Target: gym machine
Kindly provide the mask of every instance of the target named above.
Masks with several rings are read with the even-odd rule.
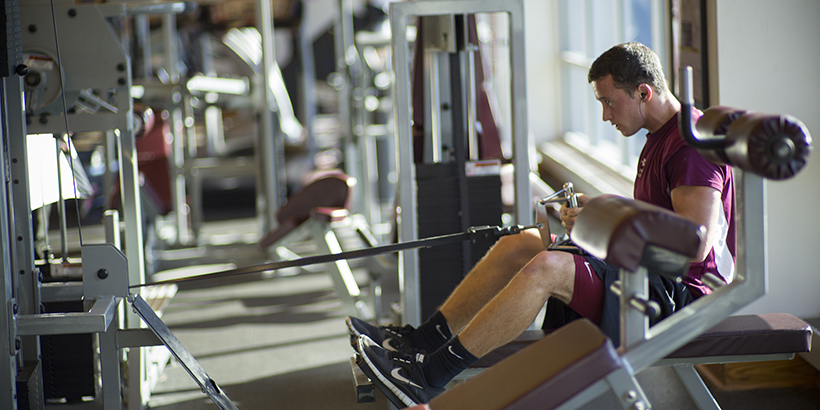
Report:
[[[738,198],[738,247],[736,277],[729,284],[708,275],[703,279],[713,291],[649,328],[649,318],[653,310],[648,299],[647,269],[675,278],[684,273],[701,240],[700,226],[661,208],[615,196],[602,196],[589,201],[573,227],[573,239],[580,248],[621,268],[620,279],[610,290],[620,298],[620,346],[616,350],[602,332],[585,319],[572,322],[503,360],[476,376],[415,409],[442,410],[461,408],[507,409],[544,408],[577,409],[607,390],[612,390],[623,408],[652,408],[633,375],[660,361],[670,364],[683,362],[685,366],[673,367],[701,408],[720,409],[692,367],[692,363],[711,363],[722,358],[688,356],[679,354],[697,336],[711,330],[710,339],[691,349],[703,355],[729,355],[728,361],[743,361],[743,355],[753,355],[764,360],[778,359],[809,349],[812,330],[799,319],[783,325],[770,317],[735,318],[729,327],[715,328],[731,314],[766,293],[765,179],[789,179],[804,168],[812,148],[811,136],[802,122],[788,115],[768,115],[725,107],[710,107],[696,124],[692,121],[691,68],[683,72],[682,108],[679,117],[682,137],[693,147],[704,150],[705,156],[714,161],[734,165]],[[535,361],[545,364],[536,372],[528,365]],[[494,393],[490,398],[483,394],[490,385]],[[739,344],[739,350],[725,347]]]
[[[391,41],[394,74],[394,112],[398,158],[400,221],[399,240],[405,242],[436,234],[435,229],[458,231],[471,225],[500,223],[501,211],[499,172],[500,161],[478,159],[478,118],[476,101],[480,101],[476,86],[477,44],[470,37],[470,21],[475,14],[493,13],[506,17],[508,25],[512,145],[511,161],[514,167],[514,189],[516,201],[512,208],[512,224],[531,225],[533,219],[529,177],[531,166],[528,155],[530,144],[527,130],[525,81],[523,1],[446,1],[432,0],[390,3]],[[427,253],[412,251],[402,253],[399,266],[402,289],[403,322],[416,325],[428,316],[491,245],[486,243],[479,247],[440,248]],[[425,141],[423,150],[413,142],[418,139]],[[411,43],[415,43],[415,59],[411,61]],[[477,222],[483,218],[491,218],[498,222]],[[416,79],[411,88],[411,65]],[[470,199],[471,193],[482,200]],[[417,18],[419,23],[414,25],[410,21]]]
[[[118,409],[123,407],[123,383],[128,386],[127,402],[130,408],[142,408],[148,397],[144,347],[170,340],[143,328],[143,321],[152,325],[152,311],[139,295],[129,295],[129,284],[145,284],[143,226],[135,139],[143,124],[133,112],[130,58],[111,24],[125,17],[146,14],[175,14],[186,10],[186,3],[77,5],[72,1],[29,1],[21,6],[14,0],[4,9],[9,36],[5,37],[5,70],[2,82],[2,162],[12,166],[2,168],[3,186],[0,203],[0,232],[6,246],[2,254],[5,302],[1,311],[7,334],[0,343],[7,355],[0,373],[0,407],[10,409],[44,409],[47,398],[81,402],[95,408]],[[73,144],[65,135],[74,132],[107,132],[111,164],[118,157],[121,201],[125,219],[125,255],[119,248],[120,223],[117,212],[105,213],[105,238],[102,244],[80,234],[82,282],[43,282],[43,269],[35,263],[29,185],[28,165],[37,161],[28,155],[27,134],[53,134],[57,153],[63,144]],[[89,334],[88,343],[62,356],[69,361],[79,358],[85,371],[73,369],[76,373],[51,375],[68,387],[58,389],[44,383],[45,361],[53,359],[43,354],[42,338]],[[63,222],[61,262],[52,265],[49,254],[45,258],[52,272],[66,266],[69,256]],[[79,304],[79,311],[46,311],[47,304]],[[124,309],[123,299],[133,302],[133,309]],[[213,383],[203,379],[201,384],[206,392]],[[122,350],[129,347],[125,363]]]
[[[16,1],[5,10],[14,35],[6,39],[7,62],[2,83],[4,162],[11,165],[1,171],[8,184],[3,187],[0,214],[11,216],[1,220],[0,232],[10,245],[2,255],[6,300],[0,313],[9,331],[2,345],[10,358],[0,370],[0,408],[45,408],[41,337],[80,333],[90,335],[100,357],[88,357],[90,390],[74,390],[66,400],[83,400],[90,406],[117,409],[123,406],[124,382],[128,387],[128,408],[141,408],[147,400],[145,365],[141,347],[165,344],[208,396],[222,409],[236,408],[166,328],[136,290],[146,285],[146,275],[143,224],[146,216],[142,213],[135,139],[142,125],[134,113],[130,57],[112,24],[125,17],[162,13],[167,45],[176,45],[170,37],[175,15],[188,9],[186,3],[116,3],[83,5],[64,0],[34,0],[19,6]],[[119,157],[120,191],[125,220],[125,254],[119,250],[120,223],[117,213],[107,214],[105,243],[86,243],[80,238],[82,257],[82,282],[44,284],[35,262],[26,166],[34,159],[26,156],[25,136],[30,133],[68,134],[87,131],[104,131],[109,139],[108,151]],[[271,88],[272,50],[269,2],[259,1],[258,22],[261,26],[264,61],[260,62],[254,98],[263,108],[261,133],[271,139],[262,142],[263,151],[275,157],[275,101]],[[172,184],[180,213],[184,190],[182,142],[190,135],[181,124],[187,118],[186,91],[178,90],[179,74],[169,70],[173,85],[139,84],[147,96],[172,95],[172,118],[175,142],[172,160],[176,166]],[[274,224],[283,185],[278,183],[281,175],[268,169],[261,191],[275,196],[265,202],[263,230]],[[72,301],[82,305],[78,312],[45,312],[43,303]],[[149,73],[150,44],[143,51],[143,65],[137,69],[144,74]],[[169,47],[166,57],[170,66],[174,66],[174,47]],[[275,167],[280,161],[265,157],[262,166]],[[130,348],[125,368],[122,355],[122,348]],[[186,228],[178,221],[177,231],[181,236]],[[56,39],[64,39],[62,51]],[[132,308],[126,310],[124,300],[130,302]],[[189,81],[188,91],[195,91]],[[68,259],[67,250],[60,257]]]

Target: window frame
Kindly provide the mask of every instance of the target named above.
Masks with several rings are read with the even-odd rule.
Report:
[[[563,141],[597,160],[603,165],[633,180],[638,159],[646,133],[642,131],[628,138],[621,135],[607,123],[602,121],[602,109],[586,80],[586,73],[596,57],[613,45],[625,42],[638,40],[637,35],[627,39],[628,29],[640,34],[627,20],[634,18],[628,11],[639,2],[648,7],[650,48],[654,50],[662,61],[667,61],[670,47],[668,28],[668,3],[650,0],[560,0],[558,5],[559,19],[559,73],[561,80],[560,106],[565,107],[561,113],[562,126],[561,133]],[[571,49],[579,43],[571,39],[571,33],[580,37],[581,49]],[[670,80],[669,63],[664,65],[665,76]],[[571,12],[580,12],[580,16],[569,16]],[[577,78],[583,71],[583,83]],[[604,31],[594,31],[602,26]]]

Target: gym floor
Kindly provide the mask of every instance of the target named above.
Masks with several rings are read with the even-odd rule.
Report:
[[[333,289],[330,277],[322,271],[303,272],[293,276],[266,277],[260,274],[223,279],[181,283],[176,295],[164,311],[162,318],[210,376],[241,410],[284,409],[387,409],[389,404],[380,392],[375,403],[357,404],[349,361],[353,352],[344,322],[345,312]],[[803,387],[714,393],[722,409],[815,409],[820,401],[820,389],[816,385]],[[152,410],[184,410],[217,408],[178,363],[172,361],[165,369],[152,393],[149,405]],[[697,408],[670,368],[648,368],[637,376],[654,408],[687,410]],[[614,396],[609,393],[595,399],[584,409],[607,409],[620,408]],[[356,276],[363,285],[368,274],[362,269],[355,269]]]

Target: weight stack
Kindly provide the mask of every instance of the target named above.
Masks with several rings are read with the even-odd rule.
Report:
[[[80,403],[87,397],[95,397],[96,393],[94,368],[95,364],[94,351],[94,342],[92,334],[68,334],[64,335],[47,335],[41,337],[41,344],[43,372],[43,393],[46,400],[64,400],[70,404]],[[44,303],[46,313],[83,312],[83,301],[71,302],[56,302]]]
[[[460,174],[457,163],[416,164],[418,225],[418,235],[420,239],[441,235],[463,232],[470,226],[501,225],[502,219],[501,184],[499,175],[465,176]],[[498,238],[492,237],[479,239],[476,243],[464,242],[419,249],[419,275],[421,318],[425,320],[435,312],[469,271],[484,255]],[[466,183],[461,184],[461,178],[466,179]],[[462,203],[467,206],[462,210]]]

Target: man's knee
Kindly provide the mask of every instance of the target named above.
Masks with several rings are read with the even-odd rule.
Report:
[[[519,279],[524,280],[539,288],[543,289],[550,296],[554,296],[567,302],[571,299],[574,283],[575,266],[573,256],[569,253],[554,251],[541,251],[534,256],[524,267],[518,274]]]
[[[525,264],[540,252],[545,250],[539,234],[535,229],[529,229],[515,235],[504,236],[499,239],[490,251],[499,255],[503,255],[507,258],[520,261],[521,267]]]

